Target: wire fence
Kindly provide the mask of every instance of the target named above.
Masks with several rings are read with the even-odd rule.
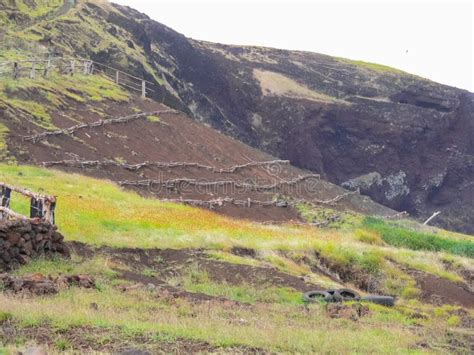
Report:
[[[146,98],[156,91],[152,88],[155,84],[117,69],[88,59],[55,57],[47,59],[32,59],[4,62],[0,62],[0,77],[9,77],[15,80],[26,77],[33,79],[38,77],[49,78],[53,73],[57,73],[61,75],[68,75],[72,76],[76,74],[91,75],[100,75],[114,82],[125,89],[139,94],[142,98]]]

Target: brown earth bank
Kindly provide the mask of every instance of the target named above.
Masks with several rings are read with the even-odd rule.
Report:
[[[213,346],[205,342],[201,342],[184,339],[168,339],[164,334],[160,340],[160,334],[126,334],[119,329],[80,326],[63,329],[58,329],[48,325],[21,327],[10,320],[0,322],[0,343],[7,345],[15,344],[20,339],[31,345],[29,349],[40,349],[57,348],[59,344],[66,344],[63,350],[74,349],[74,353],[87,353],[96,352],[125,355],[148,355],[160,353],[186,354],[197,353],[218,353],[267,354],[264,350],[245,347],[237,347],[221,348]],[[34,344],[40,344],[39,348]]]
[[[443,85],[387,67],[313,53],[247,46],[233,46],[192,40],[128,7],[96,1],[81,1],[64,16],[39,22],[25,31],[39,38],[41,44],[59,55],[77,55],[115,66],[154,82],[156,87],[154,98],[170,106],[184,110],[196,120],[209,123],[220,130],[273,155],[290,160],[297,166],[316,172],[333,183],[360,189],[375,200],[396,210],[405,210],[420,218],[426,218],[438,209],[443,213],[433,222],[447,228],[474,234],[474,218],[471,212],[474,208],[474,94],[466,91]],[[21,26],[25,22],[11,6],[2,2],[3,10],[15,14],[10,20]]]
[[[233,217],[272,222],[290,221],[301,222],[296,206],[301,199],[338,210],[348,210],[371,215],[392,216],[397,212],[371,201],[368,197],[350,192],[323,180],[309,171],[304,171],[224,135],[213,129],[190,119],[184,113],[172,112],[168,108],[151,100],[132,99],[127,102],[114,102],[96,103],[93,107],[69,100],[68,105],[70,110],[67,117],[59,110],[53,113],[53,124],[61,129],[73,126],[78,122],[91,123],[103,119],[101,112],[106,113],[106,118],[122,117],[139,112],[158,112],[159,120],[151,120],[144,117],[126,122],[86,128],[69,135],[59,135],[35,142],[23,139],[28,136],[44,132],[26,118],[15,121],[4,121],[10,130],[8,148],[19,163],[40,165],[112,180],[143,195],[176,201],[191,200],[199,202],[201,207],[209,208]],[[146,165],[138,169],[129,169],[119,164],[141,164],[152,163],[179,164],[175,166]],[[246,164],[255,164],[230,171],[225,171],[230,167],[240,166]],[[275,161],[263,166],[254,163]],[[81,162],[96,162],[97,164],[81,164]],[[211,206],[205,201],[213,201]],[[106,162],[110,164],[97,165]]]
[[[64,242],[64,236],[57,231],[57,227],[48,223],[37,221],[33,221],[11,220],[13,221],[0,220],[0,272],[16,268],[29,262],[33,258],[41,256],[49,256],[58,255],[69,256],[69,251]]]
[[[183,249],[122,249],[107,247],[93,248],[78,242],[69,243],[71,249],[80,256],[89,257],[95,254],[106,255],[121,263],[132,268],[122,274],[126,278],[143,283],[148,282],[162,284],[168,279],[186,273],[194,265],[203,271],[207,272],[212,280],[218,282],[224,282],[231,285],[238,285],[245,283],[258,287],[266,285],[288,287],[304,292],[320,287],[318,285],[305,282],[302,278],[285,273],[273,268],[230,263],[211,259],[205,250]],[[154,276],[150,278],[139,276],[144,269],[154,269]]]
[[[129,270],[119,270],[122,279],[143,285],[151,284],[165,291],[165,296],[174,298],[181,297],[196,301],[225,300],[220,297],[214,297],[197,293],[184,292],[178,288],[169,286],[168,280],[177,276],[182,276],[192,268],[196,267],[208,274],[211,280],[232,285],[248,284],[257,287],[268,286],[289,287],[295,290],[303,292],[325,288],[320,285],[308,282],[304,278],[288,274],[271,267],[261,267],[238,264],[232,264],[224,261],[214,260],[204,250],[184,249],[139,249],[102,247],[94,248],[78,242],[70,242],[69,247],[73,252],[82,257],[89,258],[96,254],[105,255],[122,264],[128,266]],[[467,284],[446,280],[428,273],[413,270],[409,272],[414,276],[418,286],[421,291],[420,301],[439,305],[444,304],[458,305],[470,309],[474,309],[474,294]],[[377,293],[378,289],[369,275],[361,270],[351,269],[346,270],[337,265],[320,260],[319,264],[324,270],[312,263],[309,264],[313,273],[330,278],[336,283],[349,288],[355,288],[362,293]],[[247,250],[244,255],[252,259],[257,255]],[[153,270],[153,276],[143,275],[145,269]],[[236,256],[242,253],[238,250]]]

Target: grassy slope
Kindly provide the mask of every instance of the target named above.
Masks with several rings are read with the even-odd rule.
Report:
[[[255,304],[251,309],[244,307],[230,308],[218,301],[210,307],[181,300],[171,303],[140,290],[124,294],[113,286],[118,282],[110,260],[99,257],[84,261],[36,261],[19,273],[38,271],[46,273],[70,272],[91,273],[99,279],[99,291],[71,289],[52,297],[25,299],[17,299],[0,294],[0,311],[6,312],[24,326],[41,324],[46,321],[57,328],[64,329],[80,325],[97,326],[107,329],[118,326],[125,333],[151,334],[155,337],[182,338],[207,341],[218,346],[251,346],[277,351],[389,352],[395,348],[408,352],[419,341],[445,344],[448,328],[457,325],[454,307],[433,308],[417,301],[418,291],[412,279],[387,259],[454,280],[460,279],[455,272],[446,270],[443,261],[447,260],[461,268],[472,268],[473,260],[448,252],[431,252],[393,247],[383,242],[383,235],[372,229],[361,216],[352,216],[335,228],[322,229],[288,226],[265,226],[226,218],[204,210],[142,198],[133,193],[123,191],[109,182],[38,168],[0,165],[0,180],[37,190],[56,194],[59,199],[57,214],[59,228],[69,239],[96,245],[144,248],[204,248],[215,258],[234,263],[254,263],[273,266],[289,273],[306,277],[323,285],[327,280],[312,272],[304,258],[314,258],[314,250],[334,265],[365,273],[380,281],[385,291],[400,296],[399,306],[394,309],[384,309],[372,305],[372,315],[357,324],[346,320],[327,320],[323,306],[313,305],[304,312],[297,294],[289,288],[258,288],[246,284],[230,286],[213,282],[206,274],[191,268],[189,274],[176,282],[189,291],[197,291]],[[233,256],[227,252],[234,246],[257,249],[257,260]],[[12,208],[26,214],[28,202],[14,195]],[[437,230],[439,236],[464,243],[472,243],[467,236],[458,235],[452,236]],[[414,319],[413,314],[421,312],[428,315],[428,319]],[[98,311],[90,308],[91,302],[98,304]],[[154,271],[144,270],[144,275]]]
[[[66,107],[65,99],[73,100],[80,103],[91,103],[93,108],[93,103],[106,100],[123,101],[127,100],[129,96],[127,93],[119,89],[114,83],[107,79],[98,75],[88,76],[78,74],[74,76],[60,75],[54,72],[47,80],[40,76],[34,79],[24,78],[17,80],[3,77],[0,83],[0,107],[15,112],[21,112],[26,115],[27,119],[34,124],[41,128],[51,130],[57,129],[53,124],[51,116],[53,112]]]

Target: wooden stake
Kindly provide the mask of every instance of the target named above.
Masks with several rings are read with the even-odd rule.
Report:
[[[30,73],[30,78],[33,79],[35,78],[36,70],[36,63],[34,62],[33,61],[32,66]]]
[[[429,225],[427,224],[442,212],[440,211],[436,211],[438,212],[433,213],[433,215],[426,220],[423,224],[424,225]]]

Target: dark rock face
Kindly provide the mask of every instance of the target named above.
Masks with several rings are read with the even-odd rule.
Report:
[[[10,270],[27,263],[33,258],[41,256],[49,256],[58,255],[69,256],[69,251],[64,242],[64,237],[57,231],[56,227],[49,224],[43,223],[36,224],[19,220],[15,221],[0,222],[0,270]]]
[[[474,99],[473,93],[436,83],[390,68],[312,53],[264,48],[231,46],[192,40],[132,9],[117,5],[109,6],[85,4],[74,15],[79,21],[57,19],[46,24],[56,30],[44,31],[38,25],[35,31],[42,33],[62,33],[51,39],[50,45],[57,50],[87,56],[144,77],[156,83],[155,98],[173,107],[184,110],[195,118],[269,153],[291,161],[295,165],[315,171],[330,181],[351,188],[359,188],[378,202],[398,210],[405,210],[421,219],[427,217],[437,210],[443,211],[433,222],[442,226],[474,234]],[[101,33],[89,31],[92,26],[84,24],[86,20],[103,29]],[[103,45],[104,33],[114,37],[108,45]]]

